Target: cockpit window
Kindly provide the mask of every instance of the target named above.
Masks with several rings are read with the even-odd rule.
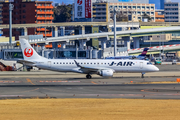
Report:
[[[152,63],[148,62],[147,61],[147,65],[152,65]]]

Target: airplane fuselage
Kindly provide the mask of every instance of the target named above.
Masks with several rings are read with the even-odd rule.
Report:
[[[157,68],[153,65],[151,65],[148,61],[140,60],[117,60],[99,59],[75,59],[77,62],[77,63],[83,67],[89,68],[88,67],[94,68],[111,69],[115,71],[113,72],[130,72],[134,73],[145,72],[154,72],[157,70],[158,72],[158,68]],[[81,70],[76,64],[74,60],[74,59],[45,59],[43,60],[31,60],[36,64],[32,65],[35,66],[39,68],[51,70],[55,71],[72,72],[83,73],[88,74],[87,73],[83,71],[83,72]]]

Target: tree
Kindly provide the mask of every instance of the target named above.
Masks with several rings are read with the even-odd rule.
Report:
[[[142,15],[143,20],[144,19],[148,19],[148,21],[149,23],[152,19],[150,16],[145,13]]]
[[[123,12],[117,12],[116,15],[116,21],[121,22],[127,22],[128,20],[128,16],[127,15],[122,13]],[[114,13],[112,13],[111,16],[111,18],[114,18]]]
[[[72,17],[71,13],[72,9],[72,5],[71,4],[67,5],[63,4],[64,5],[58,6],[57,7],[53,9],[54,13],[53,17],[54,17],[53,23],[54,22],[70,22],[71,20],[71,15]]]

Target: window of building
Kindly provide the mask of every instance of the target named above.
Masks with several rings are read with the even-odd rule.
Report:
[[[141,17],[138,17],[139,20],[141,20]]]
[[[122,6],[118,6],[119,9],[122,9]]]
[[[154,12],[151,12],[151,15],[154,15]]]
[[[128,6],[129,9],[131,9],[131,6]]]
[[[128,6],[123,6],[123,9],[126,9],[127,7]]]
[[[154,7],[151,7],[152,10],[154,10]]]
[[[136,6],[133,6],[133,9],[136,9]]]
[[[149,5],[148,7],[147,5],[146,9],[150,9]]]
[[[139,6],[137,6],[137,9],[141,9],[141,7]]]
[[[145,6],[142,6],[143,11],[145,8]]]
[[[25,9],[24,11],[23,9],[23,13],[26,13]]]
[[[23,18],[26,18],[25,14],[24,16],[23,14]]]
[[[24,5],[23,3],[23,7],[26,7],[25,3]]]

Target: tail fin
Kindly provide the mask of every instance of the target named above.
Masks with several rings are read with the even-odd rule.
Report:
[[[32,60],[41,59],[44,58],[38,55],[38,54],[32,47],[26,39],[20,39],[20,43],[23,55],[25,61],[26,60]]]
[[[146,56],[147,52],[149,49],[150,48],[144,48],[143,52],[138,56]]]

